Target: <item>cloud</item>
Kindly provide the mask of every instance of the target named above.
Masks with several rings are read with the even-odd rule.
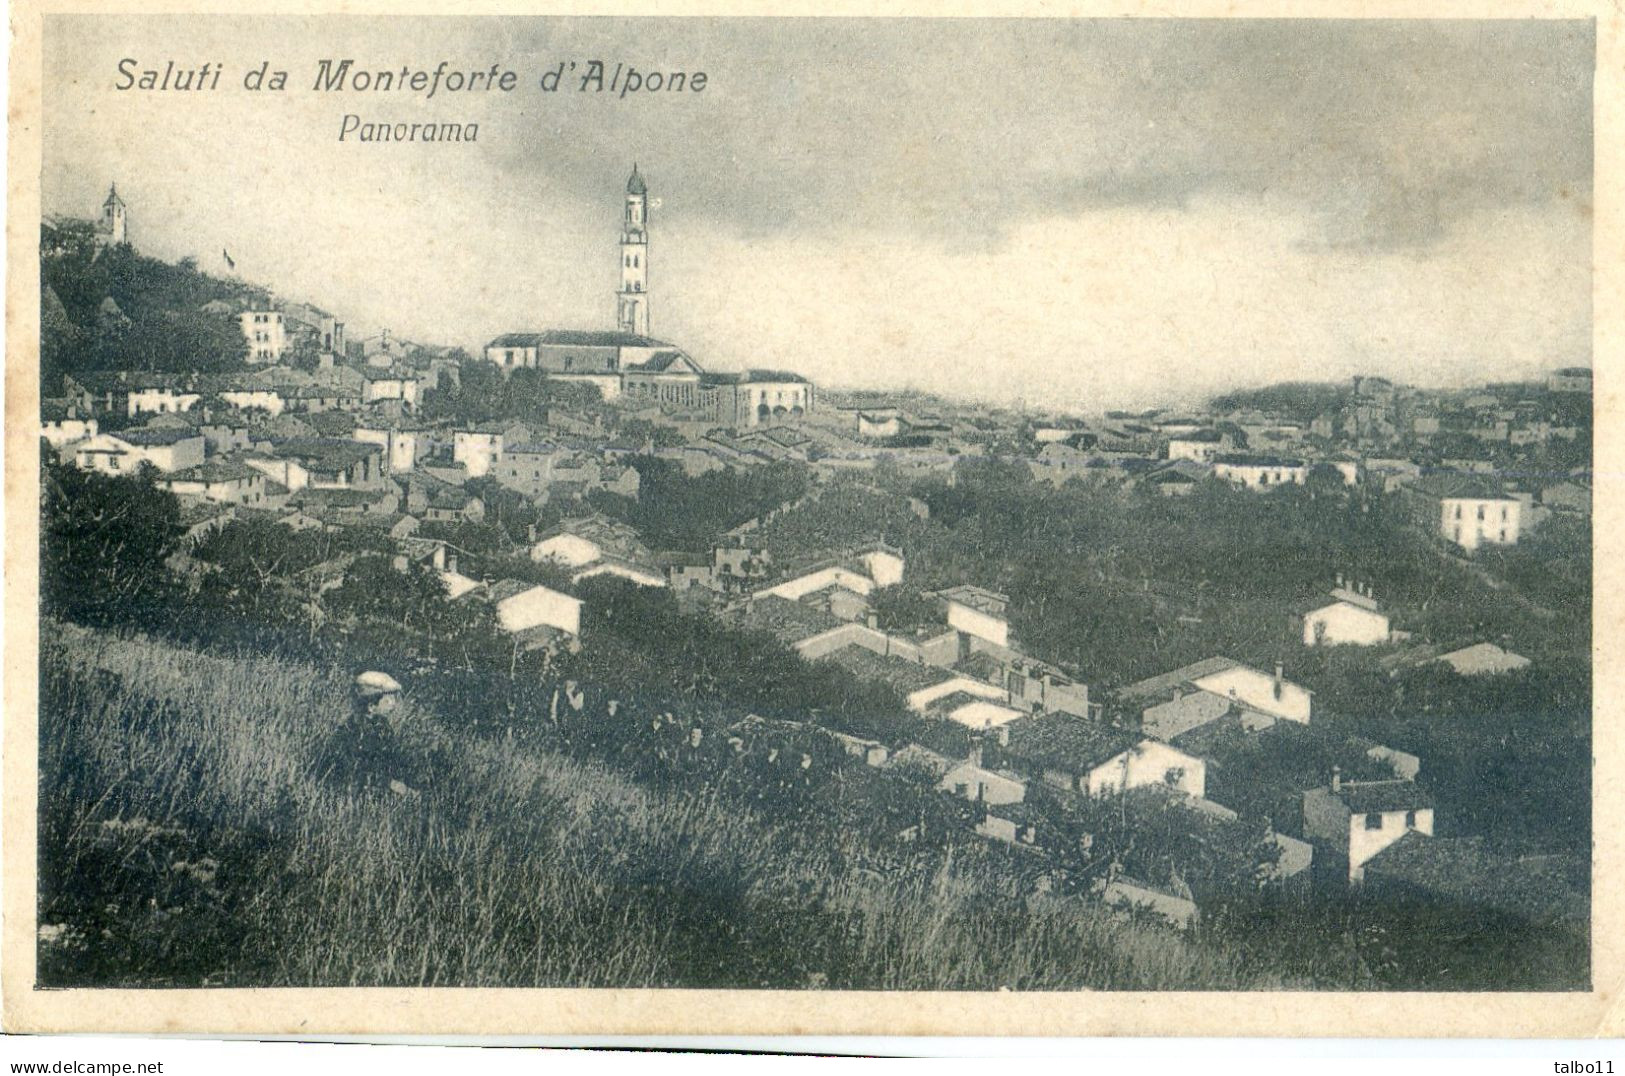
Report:
[[[228,246],[245,275],[342,311],[356,329],[473,345],[503,330],[611,322],[620,191],[635,159],[664,205],[653,220],[652,279],[655,327],[714,365],[787,364],[824,379],[930,383],[1084,402],[1362,368],[1435,378],[1497,377],[1588,357],[1593,24],[1588,21],[501,19],[357,19],[219,18],[120,17],[115,35],[104,17],[53,17],[47,26],[44,197],[48,212],[90,212],[117,178],[139,246],[161,256],[197,255],[210,266]],[[311,94],[308,84],[320,57],[352,57],[363,66],[505,64],[522,73],[519,93],[423,102]],[[237,73],[268,58],[293,72],[291,92],[275,100],[239,91],[174,99],[111,90],[117,59],[164,60],[180,43]],[[707,71],[705,94],[634,101],[532,91],[529,80],[563,59],[621,58],[644,69]],[[482,125],[475,147],[358,146],[335,141],[345,111],[383,119],[457,119]]]

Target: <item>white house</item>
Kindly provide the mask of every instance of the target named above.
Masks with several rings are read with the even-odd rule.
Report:
[[[418,404],[421,385],[421,380],[416,374],[404,373],[395,370],[368,368],[363,371],[362,400],[364,404],[385,401],[398,400],[403,402],[406,407],[415,409]]]
[[[530,440],[528,428],[518,424],[484,423],[466,430],[456,430],[453,434],[453,460],[463,465],[469,478],[481,477],[489,473],[494,462],[501,458],[505,443],[517,443]]]
[[[842,564],[837,564],[814,570],[755,592],[753,599],[776,595],[793,601],[830,586],[837,586],[865,597],[877,588],[876,581],[855,568]]]
[[[264,499],[266,476],[258,470],[237,461],[209,461],[168,475],[156,481],[155,485],[179,496],[194,496],[212,503],[257,506]]]
[[[273,416],[282,414],[288,404],[282,392],[273,387],[241,385],[223,390],[218,394],[222,400],[234,407],[245,410],[254,409],[262,410]]]
[[[1310,611],[1303,616],[1303,641],[1305,646],[1346,645],[1371,646],[1388,642],[1391,637],[1391,622],[1389,616],[1381,612],[1375,599],[1371,596],[1346,587],[1340,587],[1332,592],[1333,602]]]
[[[1308,689],[1284,679],[1282,666],[1278,664],[1273,676],[1249,667],[1237,664],[1191,681],[1200,689],[1235,701],[1244,706],[1274,717],[1306,724],[1310,722],[1313,693]]]
[[[1095,797],[1139,787],[1160,786],[1172,788],[1198,799],[1205,797],[1205,764],[1203,760],[1152,739],[1143,739],[1096,765],[1085,774],[1079,775],[1078,790]]]
[[[667,578],[657,570],[617,559],[601,559],[573,573],[570,578],[573,583],[597,576],[608,575],[627,580],[641,586],[663,588],[669,585]]]
[[[1009,601],[1007,596],[973,585],[963,584],[939,591],[931,595],[943,603],[947,623],[958,631],[1001,647],[1009,647],[1009,626],[1004,614]]]
[[[1418,524],[1469,552],[1476,551],[1482,544],[1511,545],[1519,541],[1524,505],[1520,500],[1505,493],[1496,481],[1482,476],[1463,474],[1439,474],[1419,479],[1404,487],[1404,495],[1408,497]]]
[[[60,449],[65,445],[96,435],[98,428],[97,419],[79,416],[70,413],[67,407],[42,408],[41,437],[54,448]]]
[[[1303,485],[1309,469],[1303,460],[1263,455],[1237,454],[1215,454],[1213,461],[1215,475],[1241,488],[1252,490],[1267,490],[1290,484]]]
[[[1024,802],[1026,784],[1015,773],[987,768],[983,764],[981,748],[973,747],[970,757],[949,769],[942,777],[937,786],[939,790],[966,799],[993,806]]]
[[[515,580],[503,580],[491,586],[487,597],[494,604],[499,626],[511,633],[518,633],[535,627],[546,626],[571,635],[580,635],[580,615],[583,604],[580,600],[542,585],[530,584]]]
[[[1183,459],[1202,464],[1211,463],[1225,447],[1225,437],[1216,431],[1208,430],[1197,430],[1189,433],[1178,434],[1169,438],[1167,457],[1170,461]]]
[[[1163,743],[1096,721],[1064,714],[1053,714],[1023,719],[1001,731],[1000,739],[1015,770],[1031,774],[1054,786],[1094,797],[1141,787],[1155,786],[1173,789],[1199,799],[1205,794],[1205,762]]]
[[[1304,835],[1319,848],[1324,849],[1337,863],[1348,862],[1348,881],[1361,882],[1364,862],[1412,831],[1431,836],[1434,831],[1434,803],[1426,791],[1408,779],[1360,782],[1343,781],[1335,769],[1330,785],[1303,793]]]
[[[358,423],[351,434],[351,438],[359,442],[378,445],[382,449],[385,474],[407,473],[415,469],[418,461],[429,454],[429,436],[426,430],[394,424],[378,424]]]
[[[148,381],[133,381],[127,396],[127,414],[131,417],[146,413],[153,414],[179,413],[189,410],[201,400],[201,394],[180,388],[173,378],[161,375]]]
[[[116,433],[99,433],[80,442],[74,447],[74,462],[80,469],[114,475],[135,473],[142,463],[150,463],[162,472],[172,472],[203,464],[207,442],[202,435],[187,429],[132,429]]]
[[[250,364],[273,364],[280,361],[286,348],[286,336],[284,316],[281,312],[268,310],[250,310],[242,313],[239,318],[240,327],[249,346],[247,360]]]

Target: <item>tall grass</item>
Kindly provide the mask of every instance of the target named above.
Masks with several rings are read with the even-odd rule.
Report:
[[[1120,917],[1079,899],[1034,894],[1025,874],[973,844],[916,854],[898,871],[877,874],[839,843],[763,818],[736,803],[696,792],[642,787],[602,765],[560,755],[524,738],[484,738],[443,726],[432,714],[405,706],[402,736],[438,763],[436,779],[419,800],[357,792],[321,778],[316,761],[330,732],[346,713],[347,683],[334,672],[257,657],[212,657],[154,641],[45,622],[42,651],[40,970],[45,985],[177,985],[710,986],[947,989],[1220,989],[1295,986],[1219,939],[1193,939]]]

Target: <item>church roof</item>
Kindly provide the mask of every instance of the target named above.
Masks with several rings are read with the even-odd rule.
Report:
[[[672,346],[664,342],[637,334],[615,331],[575,330],[549,330],[544,332],[527,332],[503,334],[490,341],[488,347],[530,347],[545,346],[666,348]]]
[[[648,192],[644,181],[639,172],[636,164],[634,164],[634,168],[627,185],[627,193],[635,195],[644,195]]]
[[[116,188],[116,184],[110,185],[110,192],[103,206],[124,206],[125,202],[117,195]]]

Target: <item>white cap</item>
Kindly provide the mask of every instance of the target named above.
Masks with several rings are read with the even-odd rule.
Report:
[[[382,671],[366,671],[356,677],[354,683],[359,694],[366,695],[377,695],[397,693],[401,691],[401,685],[392,677]]]

